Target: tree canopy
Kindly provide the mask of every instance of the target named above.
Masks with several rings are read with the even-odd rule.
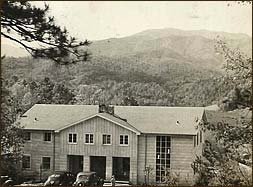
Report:
[[[224,80],[229,83],[234,85],[234,89],[230,91],[225,99],[223,99],[221,106],[225,111],[231,111],[228,113],[222,113],[222,117],[230,114],[227,119],[216,119],[216,121],[203,121],[198,128],[205,133],[205,140],[202,146],[203,146],[202,154],[197,156],[194,162],[193,167],[198,176],[196,183],[199,185],[223,186],[224,185],[245,185],[249,186],[252,185],[252,170],[247,169],[252,167],[252,122],[251,118],[252,102],[251,82],[252,76],[252,58],[251,58],[244,54],[238,49],[231,49],[224,41],[220,40],[217,43],[217,50],[224,56],[225,62],[224,67],[227,72],[227,75]],[[218,118],[216,116],[212,118]]]
[[[54,61],[58,64],[64,64],[64,65],[88,60],[90,55],[87,50],[85,46],[87,46],[91,43],[87,40],[83,41],[79,41],[74,37],[70,36],[66,28],[61,28],[61,26],[57,25],[54,17],[48,15],[49,7],[46,3],[44,8],[39,8],[32,5],[27,1],[9,1],[5,0],[1,2],[1,36],[11,40],[19,44],[27,50],[33,57],[38,58],[46,58],[50,59]]]

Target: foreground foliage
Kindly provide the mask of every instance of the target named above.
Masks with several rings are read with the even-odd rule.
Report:
[[[222,116],[230,116],[225,119],[219,118],[214,121],[204,121],[199,127],[205,134],[205,141],[203,144],[203,149],[202,154],[198,155],[193,164],[193,167],[198,176],[196,183],[198,185],[209,185],[213,186],[228,185],[243,185],[252,186],[252,114],[252,94],[251,90],[252,70],[252,56],[251,58],[244,54],[238,49],[230,49],[227,44],[220,39],[217,43],[218,51],[224,55],[225,63],[224,67],[227,71],[226,82],[232,83],[234,88],[227,96],[220,104],[221,108],[226,111],[230,111],[230,113],[223,113]]]
[[[54,17],[48,15],[49,10],[49,6],[45,4],[45,8],[39,8],[31,5],[31,3],[27,1],[10,1],[4,0],[1,4],[1,36],[6,37],[5,38],[15,42],[20,45],[29,52],[32,56],[36,58],[41,57],[50,59],[54,61],[58,64],[69,64],[87,60],[89,56],[88,52],[83,47],[87,46],[91,43],[87,40],[78,42],[75,37],[70,37],[66,28],[62,28],[55,23]]]

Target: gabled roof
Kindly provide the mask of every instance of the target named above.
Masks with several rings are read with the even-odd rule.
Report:
[[[204,107],[169,107],[147,106],[114,106],[115,117],[106,113],[98,113],[98,105],[62,105],[40,104],[36,104],[22,116],[28,116],[21,119],[21,124],[25,126],[25,129],[36,130],[51,130],[58,131],[96,116],[101,117],[107,120],[110,120],[134,131],[144,133],[172,134],[187,135],[195,135],[196,131],[195,127],[204,114]],[[127,122],[123,120],[121,120],[126,118]]]
[[[25,126],[26,129],[37,130],[55,130],[86,118],[97,113],[98,109],[98,105],[64,105],[44,104],[35,104],[34,106],[25,113],[21,119],[21,124]]]
[[[82,119],[66,126],[60,128],[55,130],[56,132],[60,132],[60,131],[70,127],[74,125],[79,124],[81,122],[86,121],[93,118],[98,117],[102,118],[109,121],[122,127],[129,130],[134,132],[138,135],[140,135],[140,131],[131,125],[127,122],[121,119],[106,113],[97,113],[97,114],[90,116],[84,119]]]
[[[128,122],[143,133],[171,134],[192,135],[196,134],[196,129],[195,127],[199,121],[202,117],[204,112],[204,107],[170,107],[148,106],[116,106],[114,110],[116,114],[123,118],[127,119]]]

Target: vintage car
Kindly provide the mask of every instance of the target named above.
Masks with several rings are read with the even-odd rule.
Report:
[[[0,181],[0,186],[13,186],[14,185],[14,181],[8,176],[1,176]]]
[[[56,171],[54,174],[50,175],[44,184],[44,186],[72,186],[73,182],[75,181],[75,177],[73,173],[65,171]]]
[[[97,176],[96,172],[79,172],[77,175],[76,180],[73,185],[74,186],[103,186],[104,182],[104,180],[98,176]]]

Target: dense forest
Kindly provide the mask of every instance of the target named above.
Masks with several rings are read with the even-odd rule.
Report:
[[[172,64],[153,66],[146,64],[139,65],[139,67],[132,64],[122,63],[111,63],[111,59],[99,58],[94,58],[92,62],[88,62],[85,64],[78,64],[70,66],[62,66],[56,67],[53,63],[48,61],[29,58],[7,58],[3,60],[2,67],[5,86],[20,103],[28,108],[35,103],[90,104],[106,103],[116,105],[152,105],[175,106],[203,106],[210,105],[222,98],[232,87],[223,82],[221,73],[204,70],[198,70],[186,65]],[[147,73],[156,71],[156,74]]]
[[[228,82],[224,81],[225,72],[222,68],[223,61],[222,56],[217,54],[215,50],[215,40],[209,37],[220,33],[214,33],[206,31],[196,32],[178,31],[170,30],[153,30],[144,32],[128,37],[116,39],[111,39],[99,41],[94,41],[90,47],[91,53],[91,58],[89,61],[66,65],[58,65],[51,61],[43,59],[27,57],[18,58],[10,57],[6,57],[2,62],[2,71],[3,85],[9,92],[19,105],[23,112],[31,107],[34,103],[70,104],[96,104],[103,103],[115,105],[149,105],[172,106],[205,106],[216,104],[234,89],[234,85]],[[249,54],[250,39],[248,36],[237,34],[227,34],[229,44],[239,47]]]

